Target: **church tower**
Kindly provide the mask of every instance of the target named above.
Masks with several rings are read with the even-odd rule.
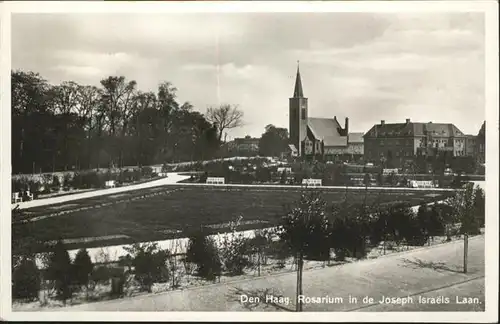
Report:
[[[297,66],[297,71],[294,90],[293,97],[289,99],[289,126],[290,144],[294,145],[298,151],[298,155],[302,157],[302,142],[306,137],[308,114],[308,99],[304,97],[300,73],[299,66]]]

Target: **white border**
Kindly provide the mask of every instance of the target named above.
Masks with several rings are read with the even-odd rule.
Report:
[[[104,13],[108,12],[121,13],[138,13],[153,12],[157,13],[216,12],[409,12],[445,12],[472,11],[485,13],[486,47],[485,51],[486,87],[486,118],[487,122],[486,137],[487,146],[486,161],[487,170],[486,187],[486,211],[487,215],[486,240],[486,311],[481,313],[477,312],[419,312],[354,313],[315,313],[247,312],[243,313],[223,312],[82,312],[66,313],[65,320],[125,320],[225,321],[311,321],[383,321],[462,322],[498,322],[498,150],[498,109],[499,105],[498,60],[498,4],[494,1],[432,1],[405,2],[401,1],[331,2],[188,2],[95,2],[14,2],[0,3],[0,24],[1,28],[0,59],[0,107],[2,114],[0,132],[0,177],[0,204],[1,252],[0,285],[1,290],[0,318],[11,320],[33,320],[37,321],[56,320],[61,319],[61,313],[43,312],[12,312],[10,294],[10,216],[10,180],[10,127],[10,13]]]

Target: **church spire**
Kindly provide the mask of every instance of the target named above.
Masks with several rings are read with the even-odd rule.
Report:
[[[297,61],[297,71],[295,85],[293,97],[296,98],[302,98],[304,97],[303,92],[301,79],[299,67],[299,61]]]

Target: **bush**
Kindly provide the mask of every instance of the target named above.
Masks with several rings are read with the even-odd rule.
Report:
[[[47,271],[48,279],[55,281],[57,296],[62,299],[65,303],[67,299],[71,297],[72,268],[71,261],[70,257],[64,245],[60,239],[54,247],[54,251],[50,254],[49,261],[49,266]]]
[[[202,231],[204,230],[201,230],[189,235],[189,243],[186,256],[187,260],[197,265],[197,272],[199,276],[208,280],[215,280],[215,278],[221,274],[222,266],[220,256],[215,242]]]
[[[250,259],[248,257],[250,249],[247,238],[241,233],[236,232],[243,217],[239,217],[237,221],[231,222],[230,227],[231,232],[223,236],[221,251],[221,257],[225,270],[232,275],[239,275],[243,273],[245,268],[251,265]]]
[[[59,189],[61,186],[61,184],[59,176],[55,175],[54,174],[52,182],[51,187],[56,190],[60,190]]]
[[[271,242],[268,248],[266,253],[270,256],[276,259],[277,261],[278,268],[284,268],[287,259],[293,255],[292,251],[288,243],[282,240],[277,240],[279,241],[275,241]]]
[[[68,188],[72,187],[72,183],[73,183],[71,174],[67,173],[63,175],[63,186],[64,188]]]
[[[80,189],[82,189],[99,188],[103,186],[105,180],[100,177],[97,171],[90,171],[88,172],[76,172],[73,177],[72,182],[72,187]]]
[[[134,269],[134,277],[141,285],[144,290],[151,292],[152,285],[155,283],[159,283],[168,282],[169,278],[169,270],[167,265],[167,261],[170,254],[168,250],[163,250],[158,247],[157,243],[146,243],[142,244],[138,243],[124,249],[131,255],[131,262]]]
[[[305,257],[310,259],[325,260],[329,257],[329,244],[330,228],[328,218],[326,215],[326,202],[322,197],[320,193],[314,191],[308,194],[302,194],[299,201],[292,207],[282,219],[280,238],[288,243],[292,249],[297,254],[299,258]]]
[[[333,220],[330,225],[330,243],[327,247],[333,247],[337,260],[342,260],[346,257],[364,258],[367,252],[366,239],[369,235],[368,231],[371,227],[366,216],[368,212],[364,207],[345,202],[340,205],[335,206],[332,210],[332,218]]]
[[[23,258],[18,266],[14,268],[12,276],[12,297],[15,299],[24,299],[31,300],[38,299],[40,288],[40,283],[41,283],[39,271],[34,260],[27,258]]]
[[[484,227],[485,225],[485,197],[484,190],[480,187],[478,185],[474,191],[474,203],[473,201],[474,208],[474,212],[479,224],[479,227]]]
[[[89,255],[86,249],[80,249],[77,253],[73,262],[73,278],[74,282],[80,286],[88,287],[89,277],[93,269],[93,265]]]
[[[93,270],[90,275],[90,280],[89,282],[91,283],[90,287],[91,289],[95,288],[95,285],[106,285],[113,276],[114,272],[109,267],[105,266],[98,266],[93,269]]]
[[[27,188],[33,193],[38,193],[40,190],[42,186],[41,182],[37,180],[29,180],[28,183]]]
[[[151,167],[147,166],[143,167],[142,167],[140,172],[142,177],[148,178],[152,177],[153,171],[153,169]]]

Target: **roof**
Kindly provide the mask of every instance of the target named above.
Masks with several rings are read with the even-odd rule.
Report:
[[[293,152],[297,152],[297,150],[295,146],[296,145],[291,144],[288,144],[288,148]]]
[[[294,91],[293,98],[302,98],[304,97],[303,92],[301,78],[300,73],[299,66],[297,66],[297,71],[295,85]]]
[[[336,118],[331,119],[327,118],[308,118],[308,125],[309,129],[313,135],[317,140],[323,140],[325,146],[347,146],[347,136],[341,136],[339,132],[340,126]]]
[[[484,121],[479,131],[478,136],[484,137],[485,135],[485,121]]]
[[[363,143],[364,141],[363,137],[364,133],[349,133],[348,143]]]
[[[454,124],[448,123],[434,123],[430,122],[428,123],[411,122],[407,123],[378,124],[373,126],[363,137],[390,136],[423,136],[427,135],[447,137],[461,137],[466,136]]]

